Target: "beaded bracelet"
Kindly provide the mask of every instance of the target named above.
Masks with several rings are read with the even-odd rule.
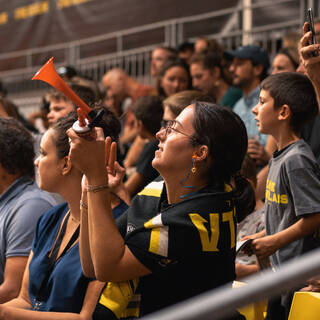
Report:
[[[88,209],[88,205],[81,200],[80,201],[80,207],[81,207],[87,210]]]
[[[94,193],[104,190],[109,189],[109,185],[107,184],[103,185],[99,185],[97,186],[89,185],[86,187],[86,191],[89,192],[94,192]]]

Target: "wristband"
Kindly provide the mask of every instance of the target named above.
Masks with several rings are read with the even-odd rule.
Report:
[[[107,184],[103,184],[105,185],[97,185],[99,186],[89,185],[87,186],[86,189],[87,192],[94,192],[94,193],[105,190],[109,189],[109,185]]]
[[[81,207],[87,210],[88,209],[88,205],[81,200],[80,201],[80,207]]]

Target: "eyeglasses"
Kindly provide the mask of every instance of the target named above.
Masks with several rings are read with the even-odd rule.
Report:
[[[188,137],[189,138],[194,141],[196,141],[196,139],[192,136],[185,133],[173,127],[176,125],[177,121],[173,120],[163,120],[161,123],[162,128],[165,130],[165,134],[166,138],[172,131],[174,131]],[[165,126],[162,125],[165,124]]]
[[[162,120],[161,121],[161,128],[166,128],[168,123],[170,120],[166,120],[164,119]]]

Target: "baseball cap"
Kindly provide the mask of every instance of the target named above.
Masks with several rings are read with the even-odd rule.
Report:
[[[247,59],[251,60],[253,64],[262,64],[264,68],[264,69],[268,69],[270,67],[270,63],[268,54],[265,49],[262,48],[258,46],[252,45],[246,45],[248,46],[243,46],[238,48],[238,49],[230,51],[226,51],[225,54],[228,57],[234,58],[237,57],[241,59]]]

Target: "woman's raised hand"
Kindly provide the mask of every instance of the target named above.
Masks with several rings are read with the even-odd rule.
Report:
[[[95,139],[90,141],[78,136],[72,128],[67,131],[70,143],[70,149],[69,156],[72,164],[85,174],[88,180],[89,184],[95,184],[99,183],[103,184],[107,183],[107,176],[105,173],[106,168],[105,155],[105,143],[104,134],[102,129],[97,127],[92,130],[95,130]]]
[[[106,166],[108,175],[108,181],[110,189],[116,193],[118,187],[122,184],[125,173],[125,169],[119,165],[120,164],[116,161],[117,153],[117,146],[116,142],[111,142],[111,138],[107,137],[105,141]]]

